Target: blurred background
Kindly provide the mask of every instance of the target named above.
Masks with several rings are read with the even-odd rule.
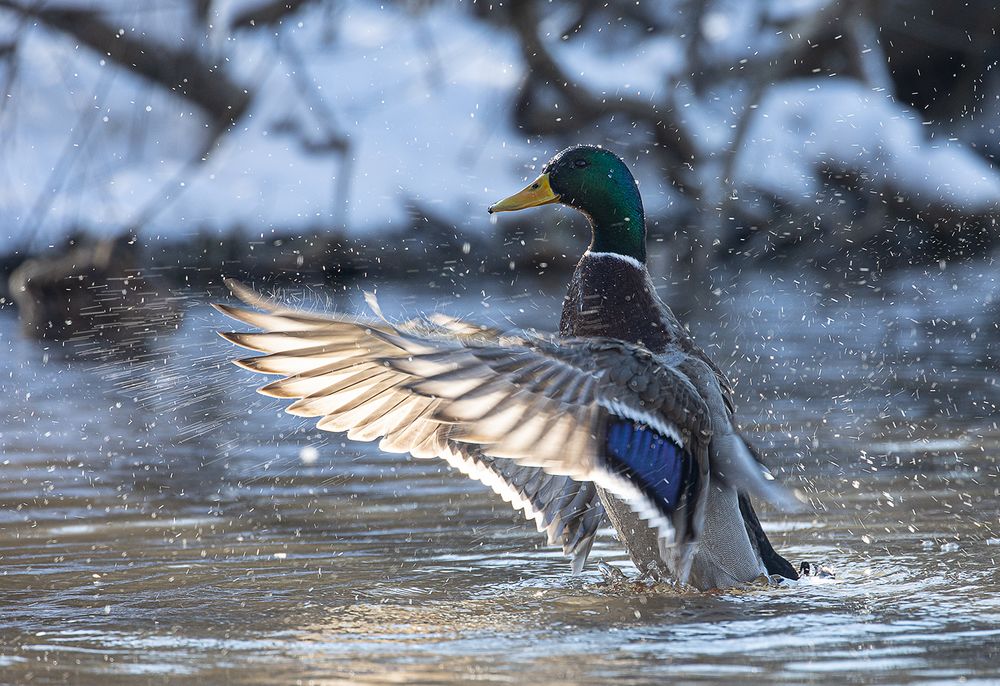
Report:
[[[515,0],[0,0],[0,665],[0,681],[15,683],[313,683],[434,683],[483,679],[584,684],[671,682],[995,683],[1000,676],[996,552],[1000,543],[1000,275],[997,212],[1000,201],[1000,10],[986,0],[677,0],[628,2]],[[579,578],[504,502],[438,464],[385,454],[283,413],[283,403],[252,393],[262,381],[228,363],[238,352],[214,334],[233,325],[207,305],[227,297],[221,277],[237,276],[294,304],[363,314],[362,289],[374,290],[392,319],[439,311],[505,327],[555,328],[569,273],[590,239],[586,222],[574,211],[552,207],[489,218],[485,207],[521,187],[553,153],[575,143],[604,144],[624,157],[636,175],[647,212],[651,274],[661,295],[736,384],[740,422],[780,479],[807,494],[814,509],[794,516],[764,511],[765,530],[785,557],[832,567],[836,577],[715,596],[606,588],[592,566]],[[592,554],[634,573],[608,529],[601,532]]]
[[[728,264],[764,271],[779,260],[856,273],[945,260],[988,258],[996,245],[1000,176],[993,164],[1000,138],[999,12],[989,3],[973,1],[941,11],[933,1],[795,0],[789,2],[689,0],[658,3],[365,1],[361,0],[93,0],[0,0],[0,260],[6,277],[29,256],[56,257],[80,242],[119,238],[115,258],[128,269],[153,268],[173,284],[205,281],[223,271],[274,275],[321,274],[334,282],[372,271],[389,278],[445,260],[490,274],[517,267],[568,269],[584,243],[580,219],[565,213],[528,213],[489,223],[484,207],[518,187],[554,152],[579,141],[609,146],[627,158],[640,181],[661,272]]]

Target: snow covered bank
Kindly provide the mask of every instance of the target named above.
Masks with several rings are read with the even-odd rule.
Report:
[[[25,233],[38,232],[37,247],[77,225],[96,232],[116,232],[154,208],[143,237],[181,237],[206,229],[223,232],[240,227],[252,234],[331,227],[359,234],[398,226],[407,219],[407,206],[416,203],[468,230],[487,226],[486,206],[522,183],[532,163],[554,151],[552,144],[526,140],[510,131],[506,114],[510,93],[521,75],[513,38],[469,17],[466,9],[437,5],[418,12],[357,1],[339,4],[332,18],[323,5],[309,5],[273,31],[239,31],[223,41],[206,35],[203,42],[256,94],[249,111],[209,154],[205,163],[192,166],[204,141],[206,122],[182,99],[163,92],[50,30],[35,24],[22,39],[19,71],[8,106],[0,192],[1,241],[13,244]],[[107,8],[127,32],[154,32],[159,22],[186,26],[186,7],[175,4],[173,12],[128,10],[132,3],[110,2]],[[321,148],[330,127],[347,141],[346,152]],[[17,28],[7,16],[7,33]]]
[[[1000,177],[986,158],[893,97],[882,55],[864,17],[840,17],[837,0],[753,4],[710,0],[699,17],[670,3],[619,8],[520,1],[492,8],[460,3],[305,2],[276,22],[252,24],[247,11],[271,5],[268,0],[138,3],[127,0],[61,0],[43,7],[92,9],[125,38],[191,52],[205,68],[246,90],[250,100],[224,132],[191,98],[124,67],[122,58],[94,50],[51,22],[12,11],[7,0],[0,3],[0,43],[9,40],[17,59],[0,59],[0,87],[7,90],[0,114],[0,252],[41,249],[78,228],[105,236],[136,226],[144,243],[241,232],[249,239],[328,232],[355,238],[398,235],[423,215],[469,236],[492,232],[484,207],[520,186],[548,156],[570,142],[602,143],[623,153],[636,170],[648,212],[661,234],[686,233],[697,251],[726,242],[713,232],[727,221],[771,216],[748,208],[756,197],[799,212],[791,223],[806,227],[815,215],[829,215],[835,225],[863,219],[865,202],[844,206],[833,178],[849,175],[859,194],[883,205],[950,212],[980,221],[1000,208]],[[548,226],[549,218],[522,217],[501,222]],[[844,75],[839,65],[853,56],[863,65]]]

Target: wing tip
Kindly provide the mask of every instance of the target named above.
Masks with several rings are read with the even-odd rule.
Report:
[[[765,501],[780,512],[790,514],[801,514],[811,511],[812,507],[806,495],[798,489],[787,488],[775,481],[767,481],[766,486],[756,485],[756,487],[739,489]]]
[[[233,332],[217,331],[216,333],[225,340],[235,345],[245,349],[261,352],[260,348],[251,344],[247,340],[247,338],[250,334],[243,332]]]
[[[269,299],[262,295],[252,288],[244,284],[240,281],[232,277],[223,277],[222,282],[230,292],[237,298],[245,304],[267,310],[274,309],[274,304]]]
[[[781,502],[774,503],[784,511],[790,513],[804,513],[810,511],[812,507],[808,500],[807,496],[799,489],[790,489],[780,486],[778,488],[782,494]]]
[[[266,355],[261,356],[251,357],[232,360],[232,363],[246,370],[263,374],[284,374],[282,372],[267,368],[264,361],[271,356]]]
[[[223,303],[211,303],[211,306],[216,310],[232,318],[238,318],[234,315],[245,311],[241,308]]]
[[[257,370],[255,366],[253,366],[252,361],[257,358],[244,358],[238,359],[231,360],[232,364],[233,364],[243,369],[256,372]]]
[[[222,303],[210,303],[215,310],[232,319],[252,326],[258,326],[255,322],[256,316],[259,316],[259,313],[244,308]]]
[[[310,409],[303,407],[295,407],[294,404],[285,408],[285,413],[294,416],[306,418],[318,417],[322,414]]]
[[[284,382],[289,378],[286,378],[273,382],[257,389],[258,393],[265,396],[274,398],[283,399],[301,398],[301,395],[294,394],[286,390],[283,386]]]

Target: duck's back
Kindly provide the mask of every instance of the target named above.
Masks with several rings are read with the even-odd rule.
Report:
[[[662,353],[677,342],[678,335],[684,335],[680,325],[656,295],[645,267],[636,260],[611,253],[586,252],[577,266],[564,300],[560,324],[560,335],[564,337],[609,337],[640,345],[654,353]],[[628,505],[602,489],[597,489],[607,514],[637,568],[658,579],[668,578],[671,574],[660,554],[657,534]]]
[[[679,371],[686,372],[694,385],[702,392],[718,399],[713,403],[720,421],[727,421],[731,406],[729,386],[720,370],[695,343],[656,294],[645,266],[635,260],[613,253],[584,253],[575,271],[564,302],[559,333],[564,337],[610,337],[641,345],[661,357],[684,360]],[[735,490],[714,485],[708,491],[705,520],[689,581],[698,588],[727,587],[751,580],[766,571],[762,553],[768,552],[790,569],[790,565],[775,553],[752,515],[759,536],[752,533]],[[635,565],[655,577],[665,578],[673,574],[660,554],[656,533],[623,502],[605,491],[598,489],[608,515]]]

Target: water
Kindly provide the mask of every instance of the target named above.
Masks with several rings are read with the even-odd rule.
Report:
[[[282,403],[252,393],[259,380],[225,362],[235,349],[213,335],[224,320],[201,302],[191,302],[179,333],[159,338],[144,359],[127,363],[72,360],[18,336],[12,313],[0,311],[0,446],[0,681],[41,683],[226,682],[418,683],[478,681],[583,684],[714,681],[923,683],[1000,680],[1000,450],[996,278],[983,268],[906,273],[886,282],[837,287],[799,277],[761,278],[723,289],[721,306],[686,316],[702,343],[737,378],[741,421],[769,455],[779,476],[808,494],[816,509],[804,515],[762,517],[773,542],[791,560],[825,564],[837,577],[703,595],[604,583],[593,562],[602,559],[633,573],[609,530],[600,536],[584,575],[571,577],[566,562],[498,498],[435,463],[379,454],[370,444],[347,443],[281,411]],[[558,284],[508,288],[482,283],[454,297],[449,290],[385,289],[379,297],[390,316],[432,309],[552,328],[559,305]],[[354,292],[337,300],[337,306],[355,311],[362,299]]]

